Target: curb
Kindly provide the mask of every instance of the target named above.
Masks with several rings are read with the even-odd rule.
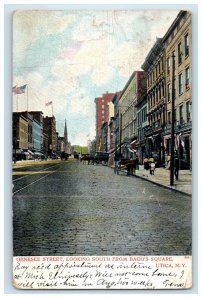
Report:
[[[142,177],[144,176],[136,175],[135,173],[135,176],[149,182],[164,188],[175,191],[176,192],[178,192],[185,195],[193,197],[192,196],[192,194],[182,191],[166,185],[156,182],[152,181],[147,178]]]
[[[135,174],[134,177],[137,177],[144,180],[159,186],[167,189],[172,190],[179,193],[189,196],[193,197],[192,196],[192,194],[176,189],[173,187],[162,184],[158,182],[151,181],[151,180],[143,176]],[[113,168],[115,167],[110,167]]]

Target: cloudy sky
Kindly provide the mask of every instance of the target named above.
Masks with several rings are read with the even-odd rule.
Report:
[[[141,66],[147,54],[155,42],[157,37],[163,36],[177,15],[179,11],[135,10],[76,10],[44,11],[16,11],[13,15],[13,86],[28,84],[28,94],[29,110],[42,110],[45,116],[52,116],[52,107],[44,104],[53,101],[53,112],[56,118],[58,132],[62,136],[64,132],[64,123],[66,118],[70,143],[75,144],[86,145],[87,137],[94,138],[95,134],[95,108],[94,99],[107,91],[112,92],[120,91],[125,85],[129,77],[134,70],[141,70]],[[13,95],[13,111],[25,111],[27,106],[27,93],[19,95]]]

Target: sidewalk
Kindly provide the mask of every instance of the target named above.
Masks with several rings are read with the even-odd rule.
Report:
[[[150,174],[149,170],[145,170],[141,164],[138,171],[137,169],[136,172],[136,176],[148,181],[150,181],[158,185],[181,192],[188,195],[192,195],[192,172],[189,170],[179,170],[179,178],[177,182],[174,178],[174,186],[170,186],[170,170],[163,168],[156,168],[155,171],[154,175],[150,175]]]

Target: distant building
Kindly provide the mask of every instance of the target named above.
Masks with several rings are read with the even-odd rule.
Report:
[[[147,93],[145,93],[145,94],[138,98],[136,106],[137,108],[137,145],[139,160],[140,164],[143,164],[144,158],[146,157],[147,153],[146,148],[145,129],[146,129],[148,124],[147,117]]]
[[[95,101],[96,107],[96,150],[99,151],[103,148],[102,141],[102,136],[101,131],[102,125],[106,122],[108,122],[109,116],[109,114],[108,103],[112,101],[114,94],[115,93],[110,93],[106,92],[106,93],[101,96],[102,97],[95,98],[94,103]]]
[[[29,114],[33,116],[32,135],[32,141],[33,147],[32,145],[32,150],[41,152],[43,149],[43,112],[41,111],[30,111]]]
[[[44,133],[48,135],[48,155],[50,156],[55,153],[56,153],[56,121],[54,116],[50,117],[47,116],[43,118],[43,129]]]

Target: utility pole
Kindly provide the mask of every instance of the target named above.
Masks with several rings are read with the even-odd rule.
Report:
[[[119,113],[119,148],[120,146],[119,152],[121,156],[121,147],[122,133],[122,113]]]
[[[171,151],[170,168],[170,186],[173,186],[174,184],[174,145],[174,124],[175,120],[174,116],[175,104],[175,93],[174,89],[175,71],[175,55],[173,52],[172,57],[172,94],[171,111]]]

